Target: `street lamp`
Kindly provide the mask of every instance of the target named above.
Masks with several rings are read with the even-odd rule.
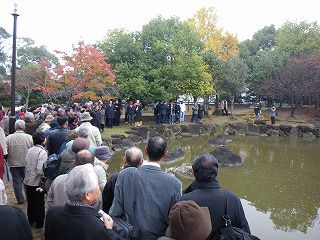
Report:
[[[17,13],[17,5],[15,2],[14,7],[14,13],[10,14],[14,17],[13,36],[12,55],[12,59],[11,78],[11,112],[9,122],[9,132],[10,134],[14,133],[15,129],[14,124],[15,126],[15,103],[16,77],[16,42],[17,34],[16,36],[17,24],[17,17],[19,16]]]

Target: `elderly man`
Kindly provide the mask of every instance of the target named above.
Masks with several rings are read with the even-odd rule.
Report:
[[[51,123],[54,119],[54,117],[50,114],[48,115],[47,115],[44,121],[44,123],[43,121],[37,129],[37,131],[42,132],[44,132],[50,128]]]
[[[25,117],[24,115],[24,120],[26,124],[25,130],[24,132],[30,135],[32,135],[34,133],[41,123],[42,122],[35,122],[34,114],[31,112],[26,112]]]
[[[102,194],[103,206],[103,210],[108,213],[110,209],[114,198],[114,191],[116,183],[118,176],[119,172],[116,172],[111,175],[107,182],[107,183],[104,188]],[[134,146],[126,150],[125,155],[123,160],[124,162],[124,169],[128,168],[129,167],[137,167],[142,165],[143,161],[143,154],[141,150],[137,147]]]
[[[82,113],[80,120],[82,123],[77,129],[78,132],[81,128],[88,128],[90,133],[89,136],[90,145],[91,145],[94,147],[100,146],[102,144],[102,140],[101,135],[99,129],[91,124],[90,122],[92,119],[89,112],[86,112]]]
[[[109,212],[111,216],[120,216],[124,213],[127,213],[130,219],[140,231],[143,239],[150,240],[156,239],[164,235],[168,224],[168,213],[173,205],[181,196],[181,182],[173,176],[161,170],[160,163],[166,159],[168,154],[166,140],[161,135],[156,135],[149,139],[145,152],[148,156],[149,161],[144,163],[140,168],[126,168],[119,173],[115,187],[113,204]]]
[[[116,239],[118,238],[113,237],[113,230],[112,232],[113,223],[112,219],[106,214],[101,215],[97,210],[92,207],[96,204],[99,198],[100,192],[98,184],[98,180],[93,168],[92,164],[87,164],[79,166],[73,168],[68,175],[65,184],[65,189],[69,200],[64,207],[55,207],[48,210],[45,225],[45,240],[75,240],[73,239],[81,240],[89,240],[93,239],[98,240],[103,240]]]
[[[249,233],[250,231],[240,200],[235,194],[229,191],[222,190],[216,178],[218,174],[219,165],[217,159],[212,155],[208,153],[200,155],[193,160],[192,165],[193,172],[196,180],[185,190],[185,194],[178,201],[192,200],[197,203],[201,207],[209,207],[212,225],[213,236],[217,236],[216,235],[225,222],[223,220],[225,202],[225,198],[227,200],[228,214],[231,220],[232,226],[240,228]]]
[[[24,203],[24,197],[22,192],[22,188],[23,182],[25,175],[25,167],[26,163],[25,161],[27,150],[33,146],[32,136],[24,132],[25,126],[25,122],[22,120],[17,120],[15,123],[15,133],[12,134],[6,137],[6,142],[8,149],[8,162],[12,176],[13,180],[13,186],[16,199],[19,205]]]

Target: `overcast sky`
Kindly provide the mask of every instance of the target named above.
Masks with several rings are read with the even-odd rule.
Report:
[[[70,51],[73,44],[78,42],[81,39],[88,43],[94,43],[104,37],[108,30],[116,28],[124,28],[130,31],[139,30],[152,19],[160,15],[167,18],[173,16],[177,16],[184,20],[192,16],[196,11],[202,7],[215,7],[219,18],[219,25],[227,31],[231,32],[237,35],[240,41],[251,37],[259,29],[267,25],[275,24],[278,29],[285,21],[299,21],[303,20],[320,22],[320,0],[270,0],[266,1],[258,0],[112,0],[0,0],[0,26],[5,28],[10,33],[12,33],[13,21],[13,17],[10,15],[13,11],[14,2],[18,2],[18,37],[28,37],[34,39],[37,45],[46,45],[50,51],[57,50]]]

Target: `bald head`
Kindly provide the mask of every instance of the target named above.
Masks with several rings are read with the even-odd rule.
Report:
[[[72,145],[71,149],[74,153],[78,154],[77,153],[82,150],[87,150],[89,147],[89,142],[88,140],[84,138],[79,138],[79,137],[75,139]]]
[[[137,147],[134,146],[126,150],[125,155],[125,159],[126,163],[130,166],[132,166],[136,167],[142,164],[143,162],[143,154],[141,150]]]
[[[74,163],[75,166],[83,165],[89,163],[93,165],[94,161],[94,156],[90,151],[86,150],[83,150],[79,151],[76,155],[76,159]]]

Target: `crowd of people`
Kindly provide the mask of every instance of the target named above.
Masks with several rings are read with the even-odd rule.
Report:
[[[192,165],[195,181],[183,191],[181,181],[161,169],[161,164],[168,156],[166,139],[161,135],[150,136],[144,151],[135,146],[126,150],[123,159],[124,167],[120,172],[114,173],[108,178],[108,161],[113,158],[109,146],[103,145],[101,134],[103,130],[100,112],[105,109],[105,122],[107,127],[118,124],[114,116],[107,115],[109,111],[117,112],[115,105],[111,100],[107,107],[100,103],[65,109],[61,107],[52,109],[50,105],[36,108],[23,114],[18,113],[14,133],[8,135],[0,126],[0,206],[0,213],[1,239],[32,239],[31,227],[44,229],[45,240],[96,239],[124,239],[114,228],[117,219],[125,215],[138,231],[139,235],[138,239],[185,239],[213,239],[218,236],[224,224],[223,218],[225,197],[228,201],[228,213],[233,225],[251,233],[239,198],[234,194],[221,188],[216,178],[219,170],[219,164],[216,158],[210,154],[201,154],[193,160]],[[19,207],[4,205],[7,204],[4,181],[8,181],[8,169],[12,177],[13,188],[17,204],[22,204],[27,200],[27,212],[26,217]],[[43,164],[53,155],[58,155],[59,163],[56,175],[52,177],[44,177]],[[138,112],[143,108],[137,100],[128,104],[127,108],[131,108],[126,119],[131,124],[140,124]],[[179,121],[184,119],[184,114],[185,106],[180,102]],[[161,104],[158,109],[161,116]],[[144,152],[148,159],[144,159]]]

